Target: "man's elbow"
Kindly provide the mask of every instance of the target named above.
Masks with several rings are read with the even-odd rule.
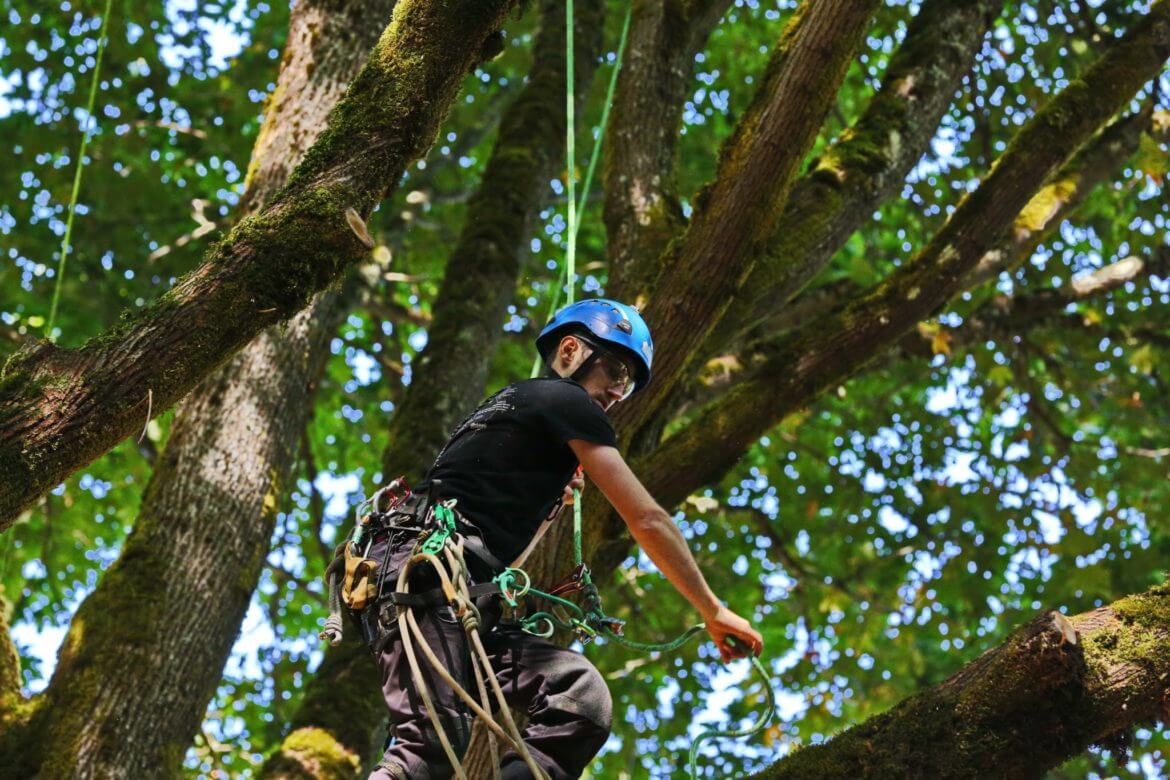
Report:
[[[671,516],[660,507],[656,506],[634,514],[632,519],[627,522],[631,531],[635,534],[648,532],[653,533],[673,523]]]

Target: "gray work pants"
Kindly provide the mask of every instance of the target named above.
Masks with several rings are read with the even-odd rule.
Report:
[[[555,780],[577,779],[609,737],[612,715],[612,699],[602,676],[582,654],[520,631],[517,625],[504,623],[482,637],[492,668],[510,706],[527,711],[528,723],[521,733],[533,758]],[[401,639],[395,637],[376,658],[381,669],[383,694],[389,710],[394,740],[369,780],[423,780],[451,778],[453,771],[416,689]],[[463,629],[448,607],[415,611],[426,640],[453,678],[478,700],[477,686],[471,673],[470,647]],[[473,716],[452,690],[438,677],[416,646],[415,652],[443,727],[457,754],[462,756],[468,744]],[[529,769],[514,751],[506,750],[501,755],[502,777],[507,780],[532,777]],[[399,549],[391,555],[391,571],[397,570],[409,550]],[[485,617],[498,608],[495,598],[480,604]]]

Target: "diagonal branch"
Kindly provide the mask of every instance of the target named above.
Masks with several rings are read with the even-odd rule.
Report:
[[[1031,198],[1038,182],[1043,182],[1098,128],[1123,106],[1151,78],[1157,75],[1170,51],[1170,0],[1159,0],[1087,73],[1051,101],[1018,134],[979,188],[962,202],[945,225],[917,257],[865,295],[795,331],[784,350],[766,363],[756,379],[742,383],[703,411],[691,425],[666,441],[656,454],[639,465],[649,488],[667,505],[675,505],[697,485],[707,484],[725,473],[754,439],[789,413],[812,401],[825,389],[855,374],[960,290],[967,275]]]
[[[1143,109],[1115,121],[1094,140],[1088,144],[1036,193],[1017,217],[1007,238],[998,246],[986,253],[968,275],[966,287],[973,288],[993,279],[1003,272],[1014,270],[1029,258],[1047,235],[1079,207],[1091,191],[1114,175],[1125,161],[1136,153],[1143,131],[1150,129],[1153,102],[1147,102]]]
[[[1128,257],[1074,280],[1070,285],[1017,296],[996,296],[967,317],[961,325],[953,329],[919,328],[908,333],[898,342],[897,348],[907,355],[928,358],[933,357],[936,346],[944,345],[948,352],[958,351],[983,342],[1026,332],[1046,323],[1062,322],[1063,327],[1079,330],[1089,326],[1082,315],[1067,312],[1069,305],[1095,298],[1143,277],[1170,275],[1170,251],[1159,251],[1147,262],[1135,257]],[[1100,333],[1108,332],[1108,327],[1102,327]]]
[[[1039,777],[1091,745],[1108,742],[1140,724],[1164,716],[1170,689],[1170,656],[1161,650],[1170,639],[1170,587],[1164,584],[1149,591],[1070,618],[1058,612],[1045,612],[1018,630],[1003,645],[990,650],[941,683],[822,744],[795,751],[755,777],[759,779],[853,777]]]
[[[1007,237],[984,255],[965,280],[965,290],[973,290],[1001,273],[1019,267],[1052,232],[1077,209],[1090,192],[1110,177],[1137,149],[1143,130],[1149,127],[1150,105],[1142,110],[1117,120],[1077,153],[1029,202],[1014,221]],[[675,415],[703,405],[734,385],[755,377],[770,358],[785,349],[790,332],[802,323],[822,316],[863,291],[855,282],[841,280],[807,292],[785,308],[775,310],[758,330],[767,335],[746,341],[725,355],[709,360],[684,393],[680,392],[676,398]],[[975,339],[983,324],[990,321],[992,309],[986,305],[957,332],[940,331],[937,325],[922,323],[898,342],[904,352],[925,357],[933,354],[933,340],[939,332],[955,349],[968,337]],[[1155,260],[1144,272],[1160,269],[1163,256],[1160,252]],[[1010,299],[999,296],[994,305],[1002,310]],[[997,333],[1009,332],[1000,317]],[[1035,307],[1025,303],[1026,310],[1035,312]]]
[[[899,190],[912,166],[921,158],[976,55],[991,22],[1003,4],[1001,0],[929,0],[911,22],[903,42],[889,63],[881,88],[856,124],[842,133],[796,184],[764,256],[750,275],[743,299],[717,326],[696,357],[704,360],[724,349],[736,336],[778,310],[802,290],[827,264],[840,247],[889,198]]]
[[[608,237],[609,269],[608,290],[613,296],[632,301],[645,292],[659,272],[659,259],[670,240],[686,226],[678,196],[675,163],[683,108],[691,80],[696,53],[702,49],[731,0],[693,0],[689,3],[634,0],[628,46],[614,98],[613,112],[605,141],[605,191],[604,216]]]
[[[18,353],[6,363],[0,382],[0,531],[8,527],[22,509],[74,471],[105,452],[141,425],[151,396],[153,414],[163,412],[264,328],[293,316],[365,251],[361,218],[369,214],[411,161],[428,148],[467,71],[475,64],[485,40],[499,26],[512,0],[425,2],[410,0],[398,3],[392,21],[330,119],[328,129],[310,150],[285,186],[264,210],[242,221],[206,254],[204,263],[155,303],[77,349],[64,349],[46,342]]]
[[[753,100],[720,153],[715,179],[698,194],[693,218],[685,233],[669,246],[646,312],[661,345],[655,359],[655,381],[618,415],[619,427],[633,433],[680,380],[683,365],[733,300],[775,228],[799,165],[811,146],[878,3],[826,0],[802,4],[786,28]]]

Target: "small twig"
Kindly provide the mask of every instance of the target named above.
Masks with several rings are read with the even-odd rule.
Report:
[[[407,283],[411,284],[428,281],[430,277],[426,275],[413,275],[396,272],[386,272],[381,276],[385,281]]]
[[[1122,450],[1128,454],[1154,459],[1170,456],[1170,447],[1165,447],[1154,449],[1135,447],[1124,447]]]
[[[205,217],[204,210],[210,202],[202,199],[194,199],[191,203],[192,208],[191,215],[197,226],[194,230],[182,235],[169,244],[161,246],[148,255],[148,262],[152,262],[170,253],[173,249],[180,248],[191,242],[200,238],[216,229],[218,223]]]
[[[152,389],[148,387],[148,397],[147,395],[148,407],[146,417],[142,431],[137,440],[138,444],[142,442],[147,433],[149,424],[152,418],[152,406],[153,398]]]

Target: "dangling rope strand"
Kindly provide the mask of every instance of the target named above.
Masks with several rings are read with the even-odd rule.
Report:
[[[91,133],[95,124],[93,112],[100,75],[102,59],[106,43],[112,0],[106,0],[99,35],[98,45],[88,99],[85,118],[85,126],[79,148],[70,200],[68,207],[66,226],[60,249],[60,255],[48,320],[46,326],[46,336],[51,340],[56,340],[53,331],[59,302],[67,256],[70,248],[71,234],[81,182],[86,150]]]
[[[577,218],[577,206],[575,197],[576,161],[575,136],[575,91],[574,78],[575,64],[574,33],[575,25],[573,0],[566,0],[566,64],[565,68],[566,80],[565,98],[566,112],[566,151],[565,155],[567,194],[567,225],[568,241],[566,257],[566,272],[568,276],[567,299],[568,303],[573,303],[576,244],[575,237]]]
[[[584,213],[593,178],[599,159],[618,78],[623,62],[631,19],[632,3],[627,7],[614,64],[610,77],[598,127],[598,134],[593,144],[579,199],[574,202],[575,116],[573,77],[574,60],[572,44],[573,30],[572,1],[568,0],[566,24],[567,31],[566,86],[567,125],[566,130],[566,163],[568,194],[568,213],[566,262],[553,289],[546,320],[550,320],[559,306],[562,289],[567,286],[567,304],[573,303],[577,233],[580,227],[579,215]],[[540,374],[541,364],[539,355],[534,361],[530,377],[535,378]]]

